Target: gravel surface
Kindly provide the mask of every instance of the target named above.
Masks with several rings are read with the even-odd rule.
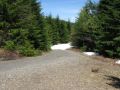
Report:
[[[51,51],[51,52],[47,54],[42,56],[26,58],[17,60],[9,61],[1,61],[0,64],[0,90],[120,90],[120,67],[108,62],[104,62],[101,60],[97,60],[93,58],[86,56],[78,52],[73,51],[69,50],[64,51],[58,50],[54,50],[56,51]]]

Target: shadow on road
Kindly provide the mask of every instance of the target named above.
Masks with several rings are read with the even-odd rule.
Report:
[[[110,81],[110,83],[105,83],[107,84],[115,88],[116,88],[120,89],[120,78],[113,76],[107,76],[106,74],[106,79]]]

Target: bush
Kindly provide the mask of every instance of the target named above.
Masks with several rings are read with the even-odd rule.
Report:
[[[120,57],[120,47],[118,47],[116,53],[115,53],[117,57]]]
[[[25,45],[18,45],[16,48],[19,53],[25,56],[34,56],[39,54],[39,51],[34,48],[27,40],[24,44]]]
[[[84,47],[80,47],[81,52],[82,51],[86,51],[87,50],[87,46],[82,46]]]
[[[25,56],[34,56],[38,54],[38,51],[33,48],[26,47],[24,46],[20,46],[18,52],[19,50],[19,53]]]
[[[113,57],[114,53],[113,51],[109,50],[104,50],[107,52],[104,52],[108,55],[106,56]]]
[[[15,43],[12,41],[6,41],[5,44],[4,48],[7,49],[5,50],[15,51]]]
[[[36,50],[29,41],[24,41],[26,42],[22,45],[17,45],[12,41],[6,41],[5,44],[4,48],[7,50],[12,51],[18,51],[19,53],[20,54],[24,56],[34,56],[39,54],[41,52],[37,50]]]

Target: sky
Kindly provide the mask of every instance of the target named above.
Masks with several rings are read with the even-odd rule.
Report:
[[[41,3],[42,7],[42,11],[44,14],[45,15],[49,15],[50,13],[53,17],[57,17],[55,16],[59,15],[60,19],[68,21],[66,20],[70,19],[71,22],[75,22],[75,20],[78,15],[78,14],[87,1],[88,0],[39,0]],[[100,0],[91,0],[97,2]]]

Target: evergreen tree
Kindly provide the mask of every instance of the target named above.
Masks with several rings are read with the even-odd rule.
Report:
[[[66,23],[67,22],[61,21],[60,25],[58,26],[60,26],[59,35],[60,39],[60,43],[67,43],[69,40],[69,34]]]
[[[61,43],[65,43],[69,41],[71,29],[71,22],[70,21],[66,22],[67,21],[61,20],[59,18],[59,16],[58,16],[55,18],[52,17],[52,15],[50,15],[46,17],[47,25],[48,23],[49,33],[51,35],[49,35],[51,39],[53,45],[54,44]]]
[[[60,20],[58,15],[56,18],[51,17],[53,16],[51,15],[50,14],[47,18],[47,23],[49,24],[49,28],[50,36],[52,37],[49,37],[53,40],[51,40],[53,45],[56,44],[60,43],[59,42],[59,22]]]
[[[69,33],[69,37],[71,35],[72,27],[71,21],[69,19],[67,23],[67,28]]]
[[[68,36],[70,29],[70,22],[67,22],[59,19],[59,16],[55,17],[57,18],[52,18],[52,16],[44,17],[44,16],[41,11],[41,4],[36,0],[0,0],[0,47],[4,47],[6,49],[13,51],[13,50],[18,51],[22,54],[28,56],[35,55],[39,49],[39,51],[46,51],[50,50],[51,43],[52,44],[56,44],[61,42],[63,43],[68,41]],[[65,24],[68,23],[67,25]]]
[[[76,22],[75,25],[75,31],[73,32],[72,43],[75,47],[82,48],[84,50],[90,51],[94,49],[95,45],[93,34],[94,34],[93,28],[95,27],[93,27],[95,12],[96,12],[95,9],[96,5],[90,1],[89,1],[82,10],[78,17]]]
[[[59,33],[60,31],[60,19],[58,15],[55,19],[55,24],[54,22],[55,26],[55,27],[54,31],[55,29],[54,33],[55,31],[54,35],[55,37],[54,36],[55,41],[54,39],[55,43],[59,43],[60,41]]]
[[[120,42],[119,44],[120,40],[120,0],[100,0],[100,2],[98,8],[98,16],[100,23],[101,28],[102,26],[101,31],[101,35],[103,36],[99,39],[101,40],[99,44],[101,45],[100,49],[100,53],[101,53],[108,56],[112,57],[116,57],[120,56]]]
[[[13,45],[14,49],[18,50],[23,53],[21,54],[27,55],[25,54],[29,53],[29,55],[33,55],[30,53],[34,53],[34,51],[39,49],[40,50],[48,50],[50,49],[50,45],[48,37],[48,33],[46,23],[44,18],[41,12],[41,7],[40,3],[37,2],[37,0],[1,0],[0,3],[0,34],[2,34],[1,38],[0,46],[4,46],[7,47],[9,44]],[[25,48],[28,51],[24,51]],[[10,44],[12,43],[14,43],[15,44]],[[8,47],[8,48],[9,49],[11,47]],[[6,46],[4,45],[8,45]]]
[[[91,51],[96,51],[103,55],[115,58],[120,56],[120,22],[120,1],[118,0],[100,0],[100,1],[98,5],[93,3],[90,0],[86,5],[85,7],[84,7],[79,15],[79,19],[78,17],[77,20],[75,24],[75,30],[73,34],[72,42],[74,46],[83,48],[84,50]]]
[[[39,34],[40,36],[38,40],[39,40],[40,46],[39,45],[40,50],[42,50],[46,51],[50,50],[51,42],[51,40],[49,36],[49,30],[48,32],[49,29],[46,22],[44,17],[42,15],[41,22],[42,22],[41,25],[42,25],[41,30]]]
[[[70,20],[69,20],[66,22],[67,24],[68,36],[68,41],[72,40],[71,39],[72,28],[72,24]]]
[[[53,20],[51,13],[48,17],[47,15],[46,18],[47,27],[49,30],[48,29],[49,37],[49,38],[51,42],[51,44],[54,44],[55,43],[54,38],[53,32],[54,32],[55,27],[54,18]]]
[[[41,7],[40,3],[39,3],[35,0],[33,0],[31,1],[32,13],[34,13],[34,20],[35,20],[33,25],[32,26],[29,31],[29,35],[31,35],[29,37],[30,39],[34,45],[34,46],[36,49],[45,50],[45,51],[50,49],[50,43],[48,42],[50,42],[48,38],[49,38],[48,35],[47,26],[44,16],[41,11]],[[34,25],[36,26],[33,26]]]

